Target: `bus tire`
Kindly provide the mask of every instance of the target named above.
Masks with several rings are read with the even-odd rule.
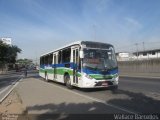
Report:
[[[67,88],[72,89],[73,87],[71,84],[71,80],[69,75],[65,75],[64,78],[65,83],[67,87]]]

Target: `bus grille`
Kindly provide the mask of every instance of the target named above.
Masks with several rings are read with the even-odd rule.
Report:
[[[104,83],[104,82],[109,84],[107,85],[109,86],[114,84],[110,81],[102,81],[102,82],[98,82],[95,86],[102,86],[102,83]]]

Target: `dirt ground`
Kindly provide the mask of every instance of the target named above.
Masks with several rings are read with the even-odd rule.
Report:
[[[0,120],[1,120],[1,118],[5,120],[9,120],[9,119],[13,120],[17,120],[19,115],[23,115],[25,112],[25,108],[22,103],[22,101],[16,91],[17,90],[13,90],[5,100],[0,103],[0,118],[1,116]]]

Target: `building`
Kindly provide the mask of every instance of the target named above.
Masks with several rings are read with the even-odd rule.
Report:
[[[12,43],[12,39],[8,37],[4,37],[6,38],[0,38],[0,40],[4,43],[8,45],[11,45]]]
[[[116,52],[117,61],[128,61],[133,59],[133,55],[131,53],[125,52],[118,52],[117,54]]]
[[[149,59],[160,58],[160,49],[152,49],[154,50],[149,50],[134,52],[133,54],[136,58],[137,59]]]
[[[148,50],[135,52],[131,53],[125,52],[120,52],[116,53],[117,61],[126,61],[137,60],[152,59],[160,58],[160,49],[151,49],[153,50]]]

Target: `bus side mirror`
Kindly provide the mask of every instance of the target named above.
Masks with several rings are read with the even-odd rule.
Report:
[[[82,51],[80,51],[80,58],[84,58],[84,52]]]

